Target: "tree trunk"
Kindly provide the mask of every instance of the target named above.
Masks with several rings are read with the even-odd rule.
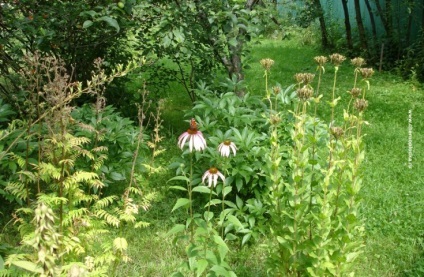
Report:
[[[406,32],[406,46],[409,46],[410,44],[410,39],[412,26],[413,16],[412,17],[413,12],[413,8],[411,4],[410,4],[408,8],[409,9],[407,25]]]
[[[353,50],[352,33],[350,21],[349,17],[349,13],[347,4],[348,0],[342,0],[343,9],[344,13],[344,18],[346,35],[347,43],[348,50],[352,51]]]
[[[422,5],[422,11],[421,26],[421,31],[424,32],[424,5]]]
[[[325,48],[329,47],[330,45],[328,38],[328,32],[327,32],[325,20],[324,15],[324,11],[320,2],[320,0],[313,0],[313,3],[315,7],[316,12],[317,12],[320,25],[321,34],[322,40],[322,47]]]
[[[385,11],[383,11],[383,10],[379,1],[380,0],[374,0],[378,13],[383,24],[383,26],[385,30],[387,36],[389,37],[391,36],[391,32],[390,27],[387,20],[387,15]]]
[[[390,30],[390,34],[393,34],[393,20],[392,5],[392,1],[390,0],[385,0],[385,4],[386,4],[385,8],[385,12],[387,20],[388,28]]]
[[[376,43],[377,40],[377,33],[375,20],[374,16],[374,12],[372,10],[369,0],[365,0],[365,4],[367,8],[369,14],[372,30],[373,38]]]
[[[366,51],[368,50],[366,32],[363,23],[361,13],[359,0],[354,0],[355,9],[357,25],[358,27],[359,37],[362,50]]]

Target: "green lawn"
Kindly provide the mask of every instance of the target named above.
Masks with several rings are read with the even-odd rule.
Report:
[[[412,81],[405,81],[389,73],[376,72],[371,81],[371,90],[367,97],[369,104],[366,114],[366,120],[370,123],[365,129],[366,157],[363,165],[362,214],[366,229],[365,248],[355,267],[357,276],[424,276],[424,221],[423,217],[424,197],[424,171],[423,167],[424,159],[423,133],[424,117],[424,89]],[[184,215],[170,212],[178,196],[167,189],[166,181],[173,176],[173,171],[165,170],[153,175],[149,178],[150,187],[156,187],[162,198],[147,212],[142,216],[152,224],[148,229],[129,230],[130,255],[134,258],[132,262],[121,267],[121,274],[128,276],[168,276],[184,259],[184,248],[173,242],[172,238],[166,237],[166,232]],[[278,82],[284,87],[294,83],[293,75],[298,72],[315,72],[316,66],[313,60],[314,56],[327,54],[312,46],[303,46],[295,41],[264,40],[260,45],[253,45],[250,61],[250,69],[245,71],[249,91],[255,94],[263,94],[263,72],[259,63],[260,58],[269,58],[275,60],[275,64],[271,71],[271,84]],[[168,137],[164,143],[167,152],[158,158],[158,162],[168,162],[179,150],[176,146],[176,138],[186,125],[179,123],[183,118],[184,110],[191,108],[188,96],[176,88],[175,92],[168,94],[167,107],[164,113],[164,124]],[[266,255],[260,243],[244,248],[230,254],[234,269],[239,276],[266,276],[265,261]],[[337,94],[347,99],[347,92],[352,86],[353,67],[346,60],[340,69],[337,90]],[[328,99],[334,70],[329,65],[325,74],[321,93]],[[412,145],[412,164],[408,163],[409,145]],[[409,115],[412,122],[412,130],[409,129]]]

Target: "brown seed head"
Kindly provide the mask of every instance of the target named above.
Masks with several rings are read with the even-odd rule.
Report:
[[[294,77],[297,82],[298,83],[302,83],[306,85],[312,82],[315,76],[315,74],[307,73],[296,73]]]
[[[271,115],[270,120],[270,122],[272,125],[276,125],[280,123],[281,121],[281,117],[275,114]]]
[[[356,98],[360,95],[361,95],[362,90],[359,88],[353,88],[349,91],[349,95],[350,93],[352,97]]]
[[[361,68],[360,71],[361,74],[364,79],[367,79],[373,76],[374,72],[373,68]]]
[[[313,91],[310,87],[306,86],[304,86],[301,88],[296,90],[297,96],[303,101],[307,101],[313,95]]]
[[[356,99],[355,104],[354,102],[354,107],[360,112],[364,111],[368,106],[368,101],[364,99]]]
[[[276,86],[272,88],[275,95],[278,95],[281,91],[281,87],[277,86]]]
[[[267,58],[265,59],[260,60],[260,63],[265,70],[269,71],[272,66],[273,66],[274,62],[274,60]]]
[[[357,57],[351,60],[352,65],[353,65],[358,68],[359,68],[366,64],[365,60],[364,59],[360,57]]]
[[[328,61],[327,57],[323,56],[317,56],[315,58],[314,56],[314,60],[319,64],[317,65],[322,66]]]
[[[344,130],[340,127],[331,127],[330,131],[333,136],[337,139],[338,139],[343,136],[344,132]]]
[[[339,66],[346,58],[346,57],[340,54],[336,53],[335,53],[331,55],[330,56],[330,60],[333,64],[335,66]]]

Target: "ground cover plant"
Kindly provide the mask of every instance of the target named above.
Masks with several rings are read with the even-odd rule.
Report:
[[[181,81],[172,82],[155,95],[154,87],[161,83],[158,76],[142,68],[151,66],[151,56],[125,66],[106,63],[97,58],[90,67],[94,69],[86,82],[75,81],[60,58],[33,50],[22,56],[23,69],[13,74],[20,86],[17,105],[13,109],[9,102],[0,101],[0,197],[9,204],[1,209],[3,225],[0,238],[0,276],[346,276],[419,276],[423,274],[422,167],[423,88],[415,78],[406,81],[388,72],[379,72],[360,57],[350,58],[341,53],[325,52],[303,35],[294,35],[289,39],[260,39],[243,45],[251,49],[251,55],[244,62],[244,80],[219,73],[213,81],[199,80],[189,95]],[[120,112],[107,95],[113,92],[106,89],[113,80],[123,77],[129,104],[122,100],[120,106],[128,109]],[[171,60],[163,59],[161,67],[175,67]],[[90,103],[80,104],[81,99],[91,99]]]

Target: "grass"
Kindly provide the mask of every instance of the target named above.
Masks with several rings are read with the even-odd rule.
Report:
[[[368,95],[369,107],[366,113],[366,118],[370,125],[365,128],[366,157],[363,167],[362,214],[366,230],[365,248],[356,265],[356,276],[424,276],[424,190],[422,186],[424,182],[424,142],[424,89],[413,81],[405,81],[389,73],[376,72],[371,81],[371,90]],[[173,176],[173,171],[165,170],[156,176],[152,176],[148,183],[158,185],[161,198],[142,218],[153,224],[147,229],[129,231],[130,254],[133,258],[132,262],[122,267],[120,272],[128,276],[168,276],[184,259],[184,247],[178,246],[166,234],[173,224],[179,221],[185,215],[170,212],[179,195],[167,189],[167,180]],[[249,91],[256,94],[263,93],[263,72],[258,61],[263,58],[270,58],[276,61],[271,72],[271,84],[278,82],[284,87],[294,82],[293,75],[298,72],[315,72],[314,56],[326,54],[321,52],[315,46],[302,46],[297,41],[265,40],[260,44],[253,46],[250,67],[245,73]],[[164,113],[164,124],[169,136],[164,147],[169,151],[158,159],[157,163],[168,162],[170,158],[179,153],[176,144],[176,138],[186,127],[186,123],[182,123],[184,110],[189,109],[191,104],[186,94],[176,85],[167,96],[167,107]],[[267,253],[257,244],[239,250],[230,254],[232,264],[239,276],[267,276],[264,264]],[[336,94],[346,98],[346,91],[352,87],[353,67],[346,61],[340,69]],[[334,70],[329,65],[323,79],[324,85],[321,91],[324,95],[324,100],[328,100],[331,89]],[[412,168],[408,168],[408,143],[412,143]],[[408,118],[412,110],[412,134],[408,130],[409,125]]]

